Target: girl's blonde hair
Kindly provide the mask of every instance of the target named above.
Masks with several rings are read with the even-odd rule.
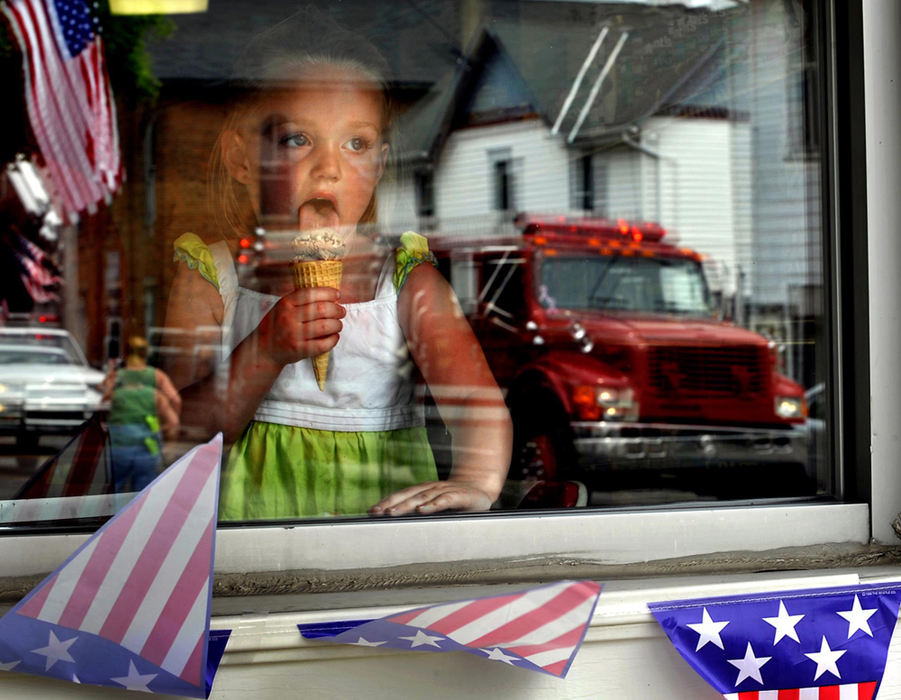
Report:
[[[210,158],[208,181],[209,201],[218,230],[227,230],[239,236],[246,234],[257,224],[246,187],[231,177],[222,154],[224,135],[230,131],[236,131],[269,91],[295,84],[293,77],[317,67],[338,68],[358,76],[373,86],[381,101],[381,140],[389,144],[393,113],[387,82],[388,64],[377,49],[364,38],[342,27],[314,7],[310,6],[292,15],[268,30],[254,37],[242,53],[235,65],[232,79],[233,95],[227,106],[227,115],[214,144]],[[377,217],[377,198],[375,190],[360,220],[361,224],[374,224]]]

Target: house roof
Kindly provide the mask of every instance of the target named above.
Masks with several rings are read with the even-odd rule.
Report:
[[[736,46],[730,27],[747,15],[741,8],[727,12],[693,11],[677,5],[663,7],[615,4],[551,3],[527,3],[516,18],[495,17],[486,24],[469,54],[469,61],[450,68],[415,107],[402,117],[397,129],[403,136],[403,159],[433,157],[450,131],[457,126],[501,119],[505,110],[498,98],[507,97],[506,110],[541,117],[549,127],[557,120],[579,72],[601,31],[606,27],[606,35],[575,94],[559,128],[563,139],[575,131],[575,144],[613,138],[657,113],[730,117],[744,109],[731,86],[740,78],[742,48]],[[593,85],[619,42],[623,42],[599,91],[581,125],[575,129],[582,108],[589,100]],[[491,76],[520,84],[522,89],[503,89],[491,84]],[[492,104],[495,115],[485,110],[486,104]],[[490,99],[479,93],[492,91]]]
[[[461,50],[462,0],[411,0],[388,3],[347,3],[319,0],[311,4],[339,23],[367,37],[389,61],[389,80],[399,92],[412,89],[401,101],[413,105],[397,119],[395,152],[404,161],[434,158],[452,129],[462,125],[537,115],[550,126],[555,122],[582,66],[603,27],[608,31],[560,126],[562,139],[570,135],[595,81],[623,35],[625,40],[595,100],[575,135],[575,144],[611,139],[654,114],[732,115],[741,107],[732,88],[743,61],[731,26],[749,15],[746,4],[724,11],[688,8],[680,4],[655,5],[550,1],[495,3],[472,44]],[[171,37],[148,42],[156,73],[165,86],[198,82],[223,86],[232,75],[233,62],[249,39],[299,9],[277,0],[212,0],[206,13],[171,16],[177,28]]]

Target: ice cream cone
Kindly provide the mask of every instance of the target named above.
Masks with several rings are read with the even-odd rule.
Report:
[[[339,289],[343,270],[343,260],[311,260],[309,261],[294,261],[293,266],[294,283],[296,288],[328,287]],[[320,390],[324,390],[329,361],[330,352],[326,352],[312,358],[313,369]]]

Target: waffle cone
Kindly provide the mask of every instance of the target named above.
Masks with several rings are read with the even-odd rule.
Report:
[[[343,260],[315,260],[309,261],[294,262],[293,267],[294,284],[296,288],[331,287],[336,289],[340,288],[343,266]],[[330,351],[311,358],[315,377],[320,390],[324,390],[329,361]]]

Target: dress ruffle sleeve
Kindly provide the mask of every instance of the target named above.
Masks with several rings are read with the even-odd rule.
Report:
[[[414,232],[409,231],[402,234],[400,240],[401,244],[396,253],[396,269],[393,279],[396,292],[400,291],[410,272],[418,265],[427,262],[437,267],[437,261],[434,254],[429,251],[427,238]]]
[[[219,282],[217,270],[212,253],[206,243],[198,236],[192,233],[185,233],[177,238],[174,243],[174,260],[177,262],[181,261],[186,263],[190,269],[198,271],[202,277],[215,286],[219,290]]]

